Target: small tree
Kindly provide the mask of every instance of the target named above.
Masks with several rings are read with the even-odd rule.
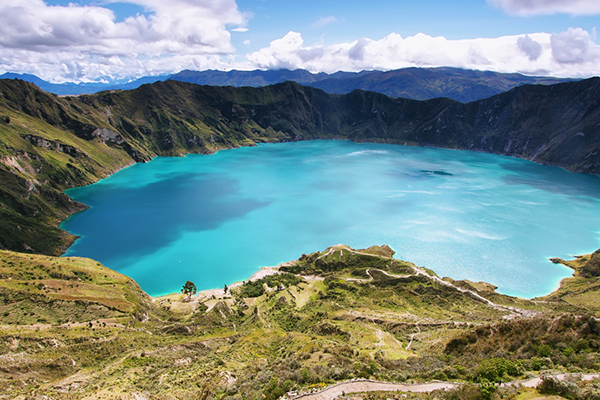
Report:
[[[186,281],[181,290],[181,291],[184,295],[188,296],[188,300],[192,295],[196,294],[197,290],[196,285],[192,282],[190,281]]]
[[[227,294],[228,290],[228,287],[225,283],[224,288],[224,294]]]

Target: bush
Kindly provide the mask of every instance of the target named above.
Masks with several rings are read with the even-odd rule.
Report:
[[[258,297],[262,295],[265,291],[261,279],[256,281],[247,281],[241,286],[239,290],[238,295],[243,298],[249,298]]]
[[[481,382],[487,381],[492,382],[500,382],[507,375],[515,377],[520,375],[522,370],[522,365],[517,361],[512,361],[501,358],[492,358],[490,359],[486,359],[482,361],[477,373],[477,380]]]
[[[579,399],[579,388],[577,384],[575,379],[567,376],[562,380],[557,379],[553,377],[543,377],[542,382],[538,385],[537,389],[540,393],[545,394],[557,395],[569,398],[570,399]]]
[[[493,384],[487,383],[483,383],[479,385],[468,384],[462,385],[454,389],[449,390],[443,394],[444,398],[448,400],[490,400],[497,389]]]
[[[600,384],[597,380],[591,381],[582,381],[579,376],[568,376],[561,380],[554,377],[543,377],[541,382],[537,389],[541,394],[559,395],[574,400],[600,400]]]
[[[539,347],[537,352],[539,357],[548,357],[550,356],[552,352],[552,348],[548,344],[544,344],[540,346]]]

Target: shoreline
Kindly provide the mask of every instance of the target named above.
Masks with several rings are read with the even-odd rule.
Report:
[[[241,286],[246,282],[252,282],[263,278],[270,275],[274,275],[279,273],[279,268],[282,266],[289,265],[296,262],[296,260],[285,262],[275,266],[266,266],[260,267],[257,271],[252,274],[250,278],[242,281],[237,281],[227,286],[228,290],[235,289]],[[197,293],[191,297],[190,303],[197,303],[197,302],[209,300],[213,297],[219,298],[230,297],[230,294],[225,293],[224,288],[214,288],[210,289],[198,290]],[[176,296],[183,296],[183,294],[179,292],[172,293],[158,296],[150,296],[154,302],[170,298]]]
[[[554,264],[560,264],[572,271],[571,275],[560,279],[556,287],[548,293],[541,295],[528,298],[520,296],[506,294],[497,291],[497,287],[489,282],[482,281],[456,280],[457,281],[465,281],[475,283],[481,283],[495,287],[493,293],[503,296],[511,297],[529,301],[533,301],[550,296],[560,291],[564,286],[567,281],[576,277],[577,269],[569,264],[573,261],[590,255],[593,253],[578,255],[572,255],[573,260],[565,260],[557,257],[549,258],[548,261]],[[242,281],[237,281],[227,286],[228,291],[239,287],[246,282],[252,282],[263,278],[270,275],[274,275],[279,273],[279,267],[296,264],[297,260],[286,261],[275,266],[262,266],[247,279]],[[198,292],[191,297],[190,303],[197,303],[209,300],[214,297],[217,299],[231,298],[230,294],[224,292],[224,288],[214,288],[196,291]],[[150,296],[154,302],[178,296],[182,296],[184,294],[177,292],[156,296]],[[454,280],[452,277],[440,277],[440,279],[447,278]],[[410,262],[406,260],[402,260],[391,257],[396,260]]]
[[[490,152],[478,149],[471,149],[449,148],[441,146],[429,145],[418,145],[406,143],[384,142],[373,140],[362,140],[358,141],[342,137],[337,138],[314,138],[291,141],[293,142],[318,141],[338,140],[343,141],[348,141],[356,143],[369,143],[382,144],[396,146],[403,146],[433,148],[437,148],[449,150],[472,151],[498,155],[500,156],[527,160],[541,165],[556,166],[570,172],[581,173],[576,171],[570,171],[566,168],[558,165],[540,163],[521,157],[499,153]],[[535,295],[516,295],[499,292],[496,293],[508,296],[529,300],[550,295],[561,289],[563,280],[573,278],[573,272],[571,274],[560,278],[549,292]],[[84,209],[75,212],[67,216],[64,220],[60,221],[57,227],[70,236],[69,241],[64,247],[60,256],[69,256],[69,250],[79,238],[72,233],[62,228],[63,223],[69,220],[72,216],[86,210]],[[149,162],[159,157],[171,158],[172,157],[185,157],[195,155],[212,155],[225,150],[232,150],[239,147],[219,147],[210,153],[196,152],[192,152],[177,156],[154,155]],[[133,161],[111,171],[106,176],[93,183],[95,183],[108,178],[122,170],[136,165],[141,162]],[[251,145],[245,144],[240,147],[251,147],[261,145],[276,144],[285,143],[280,141],[270,141],[266,142],[258,142]],[[177,292],[153,296],[150,297],[157,298],[177,294]],[[62,191],[71,199],[68,193],[72,188]],[[213,291],[219,289],[206,289],[199,292]],[[234,282],[231,287],[237,287],[238,282]],[[587,173],[582,174],[599,176],[599,175]],[[272,267],[261,267],[257,273],[263,268],[274,268]],[[255,278],[253,274],[249,279]],[[569,268],[565,263],[563,265]],[[88,209],[88,206],[84,204]]]

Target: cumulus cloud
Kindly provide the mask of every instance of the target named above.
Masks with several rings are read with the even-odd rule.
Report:
[[[575,15],[596,15],[600,14],[600,2],[597,0],[488,0],[489,4],[503,9],[510,14],[517,15],[555,14],[560,13]]]
[[[538,59],[542,52],[542,45],[529,37],[529,35],[525,35],[517,38],[517,45],[520,50],[532,61],[534,61]]]
[[[588,32],[580,28],[571,28],[564,32],[557,34],[551,35],[551,43],[553,58],[560,63],[575,64],[580,64],[588,62],[595,62],[600,61],[600,46],[595,45],[592,41]]]
[[[127,75],[136,70],[140,71],[140,64],[151,59],[153,64],[162,64],[165,57],[186,58],[192,64],[214,59],[213,55],[226,56],[234,51],[228,26],[237,27],[238,31],[245,31],[246,16],[238,10],[235,0],[171,0],[167,3],[160,0],[127,0],[127,2],[139,5],[148,11],[148,15],[131,16],[120,22],[116,22],[114,13],[107,8],[96,6],[49,6],[42,0],[5,0],[0,3],[0,67],[9,70],[18,70],[24,63],[31,66],[25,70],[30,72],[33,65],[39,70],[47,70],[43,77],[48,79],[50,71],[57,66],[74,76],[84,76],[91,80],[102,76]],[[52,65],[39,65],[45,62],[54,62]]]
[[[421,33],[407,38],[393,32],[379,41],[368,38],[330,45],[305,45],[301,33],[290,32],[283,37],[272,41],[268,46],[246,55],[246,61],[240,61],[231,43],[231,31],[242,32],[246,30],[248,16],[239,11],[234,0],[147,0],[126,0],[144,8],[144,14],[132,16],[117,23],[112,10],[98,6],[49,6],[42,0],[0,0],[0,71],[31,73],[54,82],[108,80],[172,73],[185,69],[205,70],[301,68],[316,72],[375,70],[388,70],[414,66],[427,67],[447,66],[505,72],[572,77],[600,76],[600,47],[594,43],[595,35],[580,28],[572,28],[562,33],[531,33],[526,35],[460,40],[449,40],[443,37],[434,37]],[[523,0],[528,4],[535,4],[536,0]],[[243,44],[248,47],[251,41],[245,40]]]
[[[348,51],[348,55],[351,59],[359,61],[363,61],[365,56],[365,50],[368,45],[369,45],[370,41],[371,40],[365,39],[359,39]]]
[[[315,72],[322,71],[326,72],[372,70],[389,70],[414,66],[427,67],[449,66],[461,68],[571,77],[586,77],[600,74],[600,46],[596,45],[588,32],[580,28],[573,28],[557,34],[537,33],[527,35],[461,40],[449,40],[443,37],[433,37],[423,34],[404,38],[394,32],[380,40],[362,39],[351,42],[332,45],[305,46],[301,34],[296,32],[290,32],[282,38],[274,41],[267,47],[247,55],[248,65],[252,68],[272,69],[283,68],[302,68]]]

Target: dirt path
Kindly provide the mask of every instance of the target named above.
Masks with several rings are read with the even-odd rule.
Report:
[[[285,395],[282,399],[295,400],[293,399],[312,400],[332,400],[349,393],[359,393],[377,391],[394,391],[424,393],[442,389],[443,390],[453,389],[462,385],[461,383],[447,382],[437,381],[420,384],[409,384],[371,381],[367,380],[357,380],[337,384],[317,392],[286,397]],[[534,388],[540,384],[542,380],[540,376],[522,381],[516,381],[503,383],[502,386],[515,385],[520,385],[525,387]],[[581,374],[581,380],[590,380],[600,378],[600,374]],[[556,379],[561,380],[570,374],[552,375]]]
[[[519,384],[525,387],[534,388],[538,386],[542,382],[542,378],[538,376],[525,381],[511,382],[502,385],[502,386],[507,385],[512,385]],[[587,381],[595,379],[600,378],[600,374],[581,374],[581,380]],[[553,375],[552,377],[558,380],[562,380],[566,377],[570,375],[578,375],[576,374],[559,374],[557,375]]]
[[[331,400],[348,393],[353,393],[375,391],[392,391],[415,392],[430,392],[441,389],[447,390],[460,386],[460,384],[448,382],[431,382],[423,384],[413,384],[391,383],[362,380],[357,380],[338,384],[318,392],[300,395],[289,399],[316,400]]]
[[[500,305],[486,298],[475,291],[467,289],[457,286],[438,277],[430,274],[418,268],[411,266],[414,272],[412,275],[395,275],[380,269],[374,269],[377,271],[387,276],[394,278],[404,278],[417,275],[421,275],[444,286],[450,287],[463,293],[468,293],[480,300],[488,304],[489,306],[501,311],[508,312],[514,316],[533,317],[539,314],[539,312],[522,309],[516,307]],[[373,254],[364,253],[354,250],[344,245],[339,245],[333,247],[319,258],[332,254],[336,250],[341,251],[342,248],[354,254],[371,255]],[[345,280],[365,283],[371,281],[374,279],[371,273],[371,269],[367,269],[366,274],[370,277],[366,279],[349,278]]]

